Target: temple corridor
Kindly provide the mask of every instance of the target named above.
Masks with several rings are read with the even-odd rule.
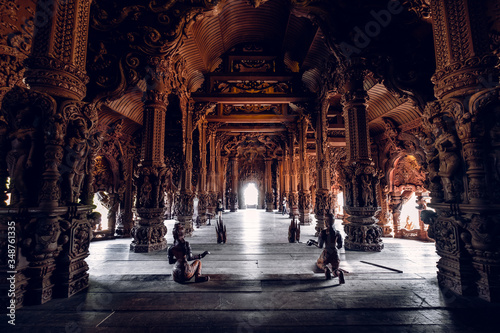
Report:
[[[497,332],[500,305],[476,299],[471,300],[461,299],[437,286],[436,262],[439,258],[434,244],[394,238],[384,238],[385,249],[381,252],[340,251],[341,267],[348,271],[345,285],[338,285],[338,279],[326,281],[323,273],[315,270],[315,261],[322,250],[306,246],[307,239],[315,238],[315,223],[301,227],[300,243],[288,243],[287,236],[290,219],[275,211],[249,209],[223,213],[228,239],[227,244],[217,244],[214,223],[199,227],[188,240],[195,254],[208,250],[212,253],[202,260],[203,272],[212,278],[206,283],[177,284],[171,277],[172,265],[168,264],[166,250],[149,253],[135,253],[130,250],[130,238],[92,242],[88,259],[90,279],[89,290],[67,299],[54,299],[49,304],[30,306],[18,311],[16,330],[24,332],[243,332],[325,332],[329,331],[342,332]],[[167,243],[171,246],[174,220],[167,220]],[[402,271],[401,273],[361,262],[369,262]],[[336,220],[336,228],[343,233],[342,221]]]

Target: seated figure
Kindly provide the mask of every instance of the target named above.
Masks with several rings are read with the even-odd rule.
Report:
[[[334,277],[339,277],[339,284],[345,284],[344,275],[345,271],[339,268],[340,261],[338,253],[338,249],[342,248],[343,242],[341,234],[334,227],[334,220],[333,215],[329,214],[325,220],[326,228],[322,230],[318,238],[318,242],[310,239],[307,243],[308,246],[314,245],[322,249],[324,244],[325,247],[317,261],[317,267],[324,271],[327,280],[332,279],[332,272]]]
[[[209,276],[201,276],[201,267],[202,267],[200,259],[206,256],[210,252],[206,251],[197,255],[193,255],[190,247],[189,242],[185,241],[184,236],[185,232],[184,227],[178,223],[174,226],[173,234],[174,238],[174,243],[168,250],[168,254],[169,264],[175,264],[173,271],[173,280],[179,283],[185,283],[195,275],[195,282],[202,282],[209,281]],[[193,263],[189,264],[190,260],[194,260]]]

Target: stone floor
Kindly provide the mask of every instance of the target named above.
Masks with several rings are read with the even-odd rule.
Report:
[[[338,279],[327,281],[322,273],[315,269],[315,261],[320,253],[319,248],[306,246],[305,242],[314,236],[314,225],[303,226],[301,230],[301,243],[288,244],[287,231],[290,220],[278,213],[267,213],[262,210],[247,210],[223,215],[227,230],[228,244],[217,244],[214,225],[200,227],[189,240],[195,254],[207,250],[212,253],[203,259],[203,272],[211,276],[211,280],[205,283],[180,285],[172,281],[171,272],[172,266],[168,264],[166,251],[147,254],[137,254],[129,251],[130,239],[123,239],[93,242],[88,260],[90,267],[90,289],[69,299],[56,299],[44,305],[26,307],[17,311],[16,330],[6,326],[6,318],[0,324],[0,331],[47,332],[187,332],[432,332],[499,332],[500,304],[489,304],[476,299],[461,299],[437,287],[435,264],[438,258],[433,244],[399,239],[385,239],[385,249],[380,253],[365,253],[341,250],[341,267],[348,271],[345,285],[338,285]],[[166,221],[168,243],[172,244],[172,229],[174,221]],[[402,271],[398,272],[369,264],[376,264]],[[337,221],[337,229],[343,229]]]

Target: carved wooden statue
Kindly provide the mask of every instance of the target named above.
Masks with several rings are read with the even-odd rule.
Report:
[[[226,243],[226,227],[223,223],[222,218],[220,215],[216,224],[217,242],[218,243]]]
[[[32,124],[32,115],[28,107],[21,110],[19,110],[16,116],[16,130],[10,134],[8,138],[11,140],[11,150],[8,152],[6,160],[9,172],[10,180],[11,202],[11,206],[24,206],[28,193],[28,186],[26,182],[26,174],[33,165],[34,141],[35,129]]]
[[[201,275],[201,271],[202,265],[200,259],[211,253],[206,251],[201,254],[193,255],[189,243],[184,238],[185,233],[184,228],[181,224],[177,223],[173,229],[174,243],[168,250],[168,254],[169,264],[175,264],[172,275],[174,280],[179,283],[184,283],[191,279],[194,275],[195,279],[195,282],[204,282],[209,281],[210,277]],[[189,264],[190,260],[194,260],[193,263]]]
[[[288,234],[288,240],[290,243],[299,242],[300,240],[300,226],[297,221],[295,216],[294,216],[289,227]]]
[[[340,232],[335,229],[333,224],[334,220],[333,215],[329,214],[328,213],[326,221],[325,219],[326,228],[322,230],[318,238],[318,241],[310,240],[307,243],[308,246],[314,245],[322,249],[324,244],[325,247],[317,261],[317,267],[324,270],[327,281],[328,280],[332,279],[332,272],[334,277],[338,277],[340,285],[345,283],[344,276],[345,271],[339,268],[340,262],[338,251],[343,245],[343,241]]]
[[[446,122],[439,118],[434,118],[432,125],[436,137],[435,146],[438,151],[437,157],[439,160],[439,175],[443,184],[443,188],[445,192],[445,200],[448,202],[454,201],[457,195],[454,183],[454,177],[458,170],[460,163],[460,159],[458,155],[458,139],[447,126]]]

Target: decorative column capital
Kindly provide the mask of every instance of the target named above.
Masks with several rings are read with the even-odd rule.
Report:
[[[83,1],[66,1],[56,0],[49,6],[46,1],[37,1],[37,13],[43,13],[46,20],[45,25],[35,25],[34,38],[31,54],[26,63],[25,82],[30,88],[56,96],[70,99],[81,100],[86,94],[86,85],[88,78],[85,71],[86,63],[87,43],[88,25],[91,1],[87,0]],[[75,13],[70,15],[67,13]]]

